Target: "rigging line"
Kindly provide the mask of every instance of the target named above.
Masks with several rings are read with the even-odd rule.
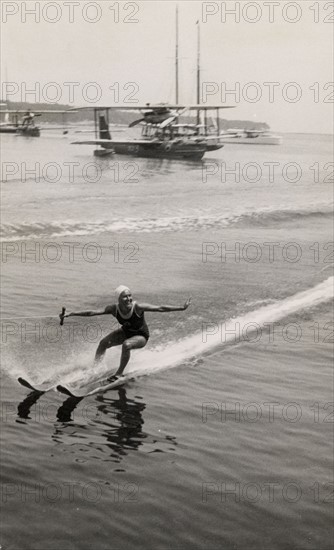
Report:
[[[23,319],[40,318],[56,318],[60,316],[58,315],[51,315],[43,316],[37,315],[39,316],[33,316],[7,317],[1,317],[0,315],[0,320],[6,320],[19,319]]]

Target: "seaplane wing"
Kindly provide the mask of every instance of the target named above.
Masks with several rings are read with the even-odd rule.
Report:
[[[71,144],[86,145],[108,145],[119,144],[134,145],[138,145],[150,147],[155,143],[155,140],[135,139],[134,140],[128,139],[123,140],[103,139],[96,139],[94,140],[83,140],[71,142]],[[156,140],[156,144],[159,145],[161,142],[158,140]]]
[[[148,103],[144,105],[116,105],[100,106],[96,106],[76,107],[72,109],[69,109],[69,111],[73,110],[77,111],[82,110],[106,110],[113,109],[111,110],[134,111],[148,110],[179,109],[183,109],[186,105],[179,105],[163,103],[159,104],[152,104]]]
[[[0,109],[0,114],[14,114],[12,115],[26,114],[27,112],[27,110],[6,110]],[[31,115],[35,117],[36,116],[42,116],[42,112],[36,112],[38,113],[32,112],[30,112]]]
[[[205,110],[209,110],[226,109],[235,108],[236,106],[216,105],[207,105],[197,104],[195,105],[189,105],[185,108],[188,110],[194,110],[198,111]]]
[[[112,144],[113,142],[113,140],[107,139],[95,139],[93,140],[80,140],[72,142],[71,143],[71,144],[88,145],[99,145]]]
[[[169,103],[153,104],[148,103],[144,105],[119,105],[97,106],[92,106],[72,108],[76,111],[83,110],[109,110],[134,111],[153,110],[151,111],[170,110],[174,110],[178,111],[183,110],[210,110],[221,109],[234,108],[237,106],[216,105],[196,104],[192,105],[180,104],[167,104]],[[64,112],[69,112],[73,109],[68,109],[70,110]]]
[[[31,112],[32,115],[36,116],[40,116],[43,114],[68,114],[77,112],[76,108],[75,110],[39,110],[36,112]],[[17,110],[11,109],[13,110],[8,110],[0,109],[0,114],[2,113],[7,114],[5,113],[12,114],[23,114],[28,113],[29,109],[22,110]]]

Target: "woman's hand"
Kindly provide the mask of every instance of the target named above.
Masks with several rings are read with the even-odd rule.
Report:
[[[71,316],[71,313],[67,313],[63,314],[59,314],[59,318],[61,319]]]

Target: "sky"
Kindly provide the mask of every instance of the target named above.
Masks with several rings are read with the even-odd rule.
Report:
[[[197,30],[200,30],[201,101],[207,104],[234,105],[235,109],[223,111],[223,118],[267,122],[274,131],[285,132],[331,133],[333,129],[333,32],[334,6],[332,2],[302,0],[298,2],[273,0],[252,2],[247,0],[222,2],[162,1],[111,2],[107,1],[1,1],[1,66],[2,100],[52,103],[56,101],[74,106],[95,105],[135,106],[149,102],[175,102],[175,14],[177,4],[179,13],[179,102],[186,104],[196,103]]]

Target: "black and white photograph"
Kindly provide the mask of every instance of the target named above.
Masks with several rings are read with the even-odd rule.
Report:
[[[331,550],[334,545],[333,263],[334,103],[334,3],[326,0],[230,0],[226,1],[154,0],[2,0],[0,49],[1,293],[1,347],[0,550]]]

